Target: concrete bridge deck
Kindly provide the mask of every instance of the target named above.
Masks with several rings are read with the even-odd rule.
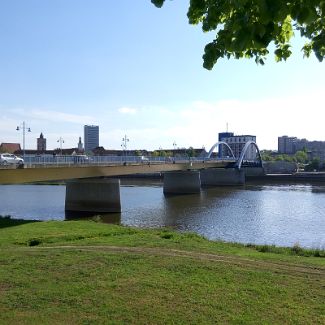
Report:
[[[56,166],[39,166],[32,168],[19,168],[15,169],[11,168],[6,168],[0,169],[0,184],[18,184],[47,181],[66,180],[88,178],[92,178],[103,177],[138,174],[139,174],[174,171],[191,170],[197,170],[211,168],[222,168],[227,166],[231,162],[228,160],[225,161],[219,160],[218,161],[171,163],[129,164],[123,165],[96,165]]]

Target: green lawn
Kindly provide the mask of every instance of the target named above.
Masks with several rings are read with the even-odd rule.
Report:
[[[259,247],[209,241],[197,235],[188,233],[182,234],[167,229],[145,230],[85,221],[53,222],[21,222],[0,218],[0,324],[221,324],[325,324],[325,258],[305,255],[324,256],[324,251],[305,251],[299,248],[286,249]]]

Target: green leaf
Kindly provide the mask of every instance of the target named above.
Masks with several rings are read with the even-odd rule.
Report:
[[[163,5],[165,0],[151,0],[151,1],[157,8],[161,8]]]

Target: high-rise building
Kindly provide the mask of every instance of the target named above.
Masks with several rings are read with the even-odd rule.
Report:
[[[99,146],[99,126],[89,125],[85,125],[84,128],[84,143],[85,151],[88,152],[94,149]]]
[[[38,152],[42,152],[46,151],[46,138],[44,138],[43,133],[41,133],[39,138],[37,138],[37,150]]]
[[[278,153],[283,154],[294,154],[298,151],[306,151],[309,159],[318,158],[325,161],[325,141],[309,141],[306,139],[300,139],[296,137],[282,136],[278,138]]]
[[[243,149],[245,145],[248,141],[252,141],[256,142],[256,136],[250,135],[234,135],[234,133],[228,132],[222,132],[224,133],[219,133],[218,139],[227,143],[232,150],[235,157],[239,158]],[[249,147],[245,155],[245,159],[252,160],[256,159],[256,148],[252,146],[250,147]],[[224,145],[220,145],[221,149],[219,152],[219,156],[220,158],[228,156],[230,156],[229,151]]]
[[[282,137],[278,137],[278,152],[282,154],[294,154],[297,150],[297,148],[296,147],[299,140],[295,137],[281,136]]]

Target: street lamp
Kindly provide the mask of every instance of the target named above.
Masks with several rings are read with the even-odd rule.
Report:
[[[19,126],[17,126],[16,130],[18,131],[22,130],[23,132],[23,159],[25,159],[25,134],[27,129],[27,132],[31,132],[31,131],[30,127],[27,127],[25,121],[23,121],[23,123]]]
[[[123,149],[125,153],[125,158],[126,160],[127,146],[127,142],[129,142],[129,137],[128,139],[126,134],[122,139],[122,143],[121,146]]]
[[[62,137],[61,137],[56,141],[60,143],[60,151],[62,157],[62,143],[64,143],[64,141]]]
[[[175,156],[175,152],[177,145],[175,141],[174,140],[173,145],[174,150],[173,152],[174,158]]]

